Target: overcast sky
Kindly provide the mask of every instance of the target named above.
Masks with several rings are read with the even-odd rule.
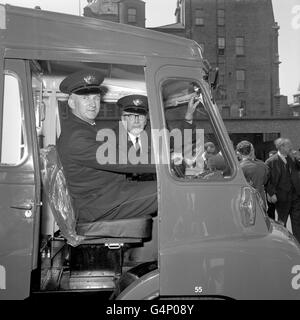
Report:
[[[280,82],[281,94],[288,95],[289,102],[292,102],[292,96],[298,89],[300,82],[300,0],[272,0],[273,4],[275,19],[279,24],[280,28],[279,33],[279,52],[281,64],[280,67]],[[47,10],[66,13],[79,15],[83,12],[82,8],[87,4],[87,0],[4,0],[0,0],[0,3],[7,3],[20,6],[32,8],[38,4],[43,10]],[[143,0],[146,4],[146,26],[150,27],[169,24],[175,22],[175,18],[174,14],[177,0]]]

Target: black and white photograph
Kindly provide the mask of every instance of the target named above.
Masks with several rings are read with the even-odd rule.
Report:
[[[0,6],[0,300],[24,300],[30,302],[85,298],[99,301],[99,314],[112,319],[175,316],[186,318],[200,316],[202,303],[208,300],[300,300],[300,0],[3,0]]]

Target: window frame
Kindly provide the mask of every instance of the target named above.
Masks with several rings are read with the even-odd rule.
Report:
[[[181,182],[186,184],[191,182],[199,184],[206,183],[226,182],[231,181],[234,177],[236,173],[235,165],[232,161],[230,153],[225,147],[225,142],[221,132],[218,130],[218,126],[215,119],[213,115],[213,111],[209,108],[206,110],[207,114],[207,120],[211,128],[213,134],[217,143],[216,147],[220,150],[224,159],[226,164],[230,170],[230,174],[228,176],[224,176],[224,179],[203,179],[205,178],[192,179],[188,176],[182,177],[175,175],[172,171],[171,165],[171,161],[169,161],[168,166],[168,171],[169,175],[173,180]],[[203,93],[203,100],[212,99],[205,95],[205,91],[206,91],[202,80],[189,78],[173,77],[167,77],[160,82],[159,87],[160,97],[162,105],[163,123],[163,128],[164,130],[168,128],[168,122],[166,116],[165,109],[165,105],[163,102],[163,85],[167,82],[173,80],[183,81],[190,82],[194,82],[198,83],[200,88]],[[194,121],[198,121],[195,118]],[[168,144],[171,142],[169,140]],[[208,104],[208,100],[206,103]]]
[[[195,14],[194,23],[196,26],[204,26],[204,9],[202,8],[196,8],[195,10]]]
[[[236,72],[236,90],[239,91],[245,91],[246,87],[246,71],[243,69],[237,69]],[[239,75],[244,75],[240,78],[242,79],[239,79]],[[238,85],[240,84],[243,83],[243,85],[241,86]]]
[[[18,74],[14,71],[9,69],[10,68],[5,68],[3,72],[3,96],[2,101],[3,105],[2,114],[2,122],[0,127],[1,129],[0,136],[1,134],[0,143],[1,141],[0,148],[0,167],[17,167],[23,164],[26,160],[28,156],[28,139],[26,129],[25,117],[24,102],[24,98],[22,82]],[[20,105],[19,104],[20,110],[20,115],[21,135],[20,144],[19,148],[22,153],[22,157],[20,157],[19,161],[15,163],[8,163],[2,162],[3,133],[4,127],[3,125],[5,109],[5,100],[4,102],[5,94],[6,76],[12,76],[17,80],[18,86]],[[23,147],[23,151],[21,151],[22,149]]]
[[[224,37],[218,37],[217,39],[217,43],[218,55],[223,55],[221,56],[225,55],[226,43],[226,38]]]
[[[130,24],[136,24],[137,22],[137,9],[132,7],[129,7],[127,10],[127,22]],[[132,11],[130,10],[134,11],[134,14],[129,12]],[[133,20],[130,19],[134,18],[133,19]]]
[[[242,37],[240,36],[235,38],[235,52],[236,56],[245,56],[245,37]],[[240,44],[238,40],[242,40]]]
[[[217,9],[217,25],[220,26],[224,26],[225,24],[225,10],[223,9]]]
[[[223,118],[227,119],[231,117],[231,109],[229,105],[224,105],[226,106],[222,106],[221,115],[222,113],[222,118]]]

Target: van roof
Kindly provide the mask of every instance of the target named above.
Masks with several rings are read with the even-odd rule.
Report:
[[[124,54],[142,56],[154,56],[178,58],[192,60],[200,60],[201,54],[198,44],[195,41],[134,26],[91,18],[33,9],[30,9],[8,5],[0,5],[0,20],[4,21],[0,25],[1,46],[10,49],[46,50],[50,53],[56,50],[96,54],[100,52],[119,52]],[[113,36],[114,41],[111,41]]]

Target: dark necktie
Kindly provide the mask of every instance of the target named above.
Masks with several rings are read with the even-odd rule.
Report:
[[[291,172],[291,160],[287,155],[286,158],[286,169],[287,169],[290,174]]]
[[[134,145],[136,152],[137,156],[140,156],[140,148],[139,141],[139,137],[136,137],[135,147]]]

